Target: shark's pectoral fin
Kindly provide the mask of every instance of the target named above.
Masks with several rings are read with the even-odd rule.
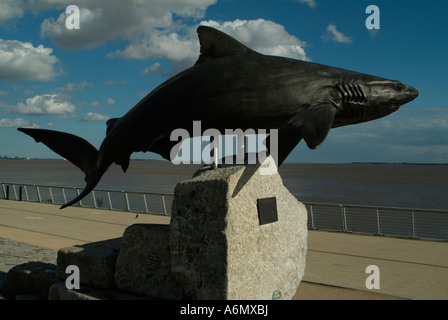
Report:
[[[277,140],[273,140],[272,135],[264,141],[264,145],[265,144],[269,153],[273,157],[276,162],[277,168],[284,162],[287,157],[297,145],[303,137],[299,131],[299,130],[278,130],[278,136]],[[276,146],[272,145],[275,143],[278,145]],[[277,151],[274,150],[275,147],[277,148]]]
[[[152,134],[148,134],[148,138],[138,147],[133,151],[140,152],[152,152],[156,153],[160,155],[167,160],[171,160],[170,157],[171,150],[177,142],[170,141],[170,134],[161,134],[153,138]]]
[[[289,123],[300,129],[304,140],[310,149],[316,149],[321,145],[327,136],[332,125],[337,109],[333,104],[329,103],[320,104],[301,109],[293,114],[288,120]]]
[[[120,158],[115,160],[115,163],[118,165],[120,165],[124,173],[125,172],[126,172],[129,166],[130,160],[130,155],[123,154]]]
[[[160,155],[165,159],[169,161],[171,161],[171,153],[174,147],[175,147],[181,144],[180,143],[176,141],[171,141],[170,139],[170,135],[164,135],[156,140],[149,148],[148,151],[150,151],[156,153]],[[175,153],[176,155],[178,150],[177,149]]]

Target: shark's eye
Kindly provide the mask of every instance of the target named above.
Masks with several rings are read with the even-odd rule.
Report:
[[[396,91],[402,91],[403,89],[404,88],[402,83],[398,82],[395,84],[395,87]]]

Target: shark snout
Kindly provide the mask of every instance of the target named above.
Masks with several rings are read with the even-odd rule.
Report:
[[[419,93],[418,90],[410,86],[404,85],[403,86],[405,87],[403,91],[404,91],[405,95],[405,99],[404,103],[407,103],[413,100],[418,97]]]
[[[418,97],[419,93],[418,90],[412,87],[408,87],[410,92],[409,95],[409,102],[413,100]]]
[[[394,94],[396,98],[391,101],[395,100],[394,105],[396,104],[397,107],[403,105],[412,101],[416,98],[417,98],[419,93],[418,90],[410,86],[405,85],[401,83],[398,83],[397,87],[396,85],[397,90]]]

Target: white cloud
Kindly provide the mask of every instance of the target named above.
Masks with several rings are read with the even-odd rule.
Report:
[[[350,43],[354,41],[349,37],[338,31],[336,26],[330,23],[327,27],[326,32],[323,36],[322,34],[322,38],[325,42],[330,40],[334,42],[343,43]]]
[[[315,0],[298,0],[298,2],[303,3],[301,4],[306,4],[312,8],[316,7],[316,5],[317,5]],[[297,2],[297,0],[295,1]]]
[[[191,33],[183,36],[175,32],[165,33],[158,31],[141,39],[141,40],[133,42],[123,50],[118,50],[112,53],[108,54],[109,58],[119,57],[129,59],[166,58],[173,61],[189,60],[194,61],[199,55],[199,44],[195,32],[193,37]]]
[[[62,96],[55,94],[45,94],[43,95],[36,95],[35,97],[26,99],[26,103],[19,103],[15,106],[11,106],[3,107],[3,113],[16,114],[41,115],[65,115],[68,113],[73,113],[76,109],[74,105],[67,101]]]
[[[104,104],[109,105],[114,105],[116,103],[114,99],[110,98],[106,101],[106,103]]]
[[[219,22],[211,20],[201,22],[201,25],[209,26],[222,31],[233,37],[243,43],[247,46],[263,54],[283,56],[303,60],[307,60],[305,51],[306,43],[294,36],[288,33],[283,26],[272,21],[262,19],[252,20],[238,20],[226,22]]]
[[[120,81],[114,80],[106,80],[104,83],[111,86],[113,85],[120,84],[127,84],[127,81],[125,80]]]
[[[90,112],[82,116],[81,121],[90,122],[102,122],[111,119],[106,115],[99,114],[97,113]]]
[[[4,24],[6,21],[12,18],[18,17],[22,17],[23,13],[22,2],[18,0],[2,0],[0,3],[0,25]]]
[[[325,145],[331,148],[340,146],[344,148],[349,145],[352,150],[357,150],[360,154],[364,152],[369,155],[373,150],[378,150],[378,156],[383,155],[383,156],[390,155],[389,161],[385,159],[376,161],[385,161],[406,162],[409,158],[413,162],[447,162],[448,156],[448,107],[441,107],[423,108],[403,106],[400,110],[395,113],[384,118],[352,126],[348,126],[335,129],[330,131],[329,141],[326,141]]]
[[[143,76],[144,75],[151,76],[155,75],[160,74],[160,70],[161,64],[158,62],[157,62],[146,68],[142,71]]]
[[[36,124],[22,118],[10,119],[6,118],[2,118],[1,120],[0,118],[0,128],[22,127],[33,128],[39,128],[39,125]]]
[[[87,88],[93,88],[94,86],[93,84],[86,82],[88,81],[83,80],[82,82],[78,84],[72,83],[68,83],[63,87],[58,88],[55,90],[69,93],[67,92],[72,92],[76,91],[81,92],[85,90]]]
[[[207,21],[202,21],[199,25],[206,25],[222,31],[228,34],[253,49],[264,54],[282,56],[304,60],[308,60],[304,49],[306,43],[288,33],[283,26],[274,22],[262,19],[254,20],[240,20],[238,19],[234,21],[220,22],[211,20]],[[118,50],[108,55],[109,58],[118,57],[132,59],[165,58],[171,60],[171,65],[175,72],[191,66],[196,61],[199,56],[200,49],[196,31],[197,26],[184,27],[181,35],[175,32],[168,33],[158,32],[143,38],[137,42],[133,42],[122,51]],[[154,65],[144,70],[143,74],[153,74],[156,70],[157,64]]]
[[[404,106],[395,113],[384,118],[364,123],[345,126],[331,130],[326,140],[319,149],[310,151],[302,141],[294,151],[291,158],[303,162],[351,162],[355,161],[368,162],[399,162],[432,163],[447,163],[448,155],[448,107],[422,108]]]
[[[150,1],[132,0],[128,1],[116,0],[78,0],[76,4],[80,10],[80,30],[68,30],[65,26],[65,21],[68,16],[63,9],[56,19],[52,18],[46,19],[41,26],[41,35],[52,39],[57,46],[67,49],[81,49],[99,45],[107,41],[119,38],[133,42],[137,42],[143,37],[153,37],[160,38],[160,32],[167,34],[179,28],[179,23],[173,19],[173,15],[188,18],[198,19],[203,17],[206,9],[218,0],[156,0]],[[64,0],[36,0],[29,7],[35,10],[46,9],[71,4]]]
[[[104,44],[108,41],[120,39],[128,42],[125,48],[117,50],[108,54],[108,58],[143,59],[169,59],[174,70],[190,66],[195,62],[199,55],[199,44],[196,32],[196,26],[186,25],[185,20],[199,20],[203,18],[208,7],[215,4],[218,0],[155,0],[151,1],[131,0],[127,1],[117,0],[78,0],[76,4],[80,10],[80,29],[68,30],[65,25],[65,21],[68,16],[65,12],[65,7],[71,3],[67,0],[36,0],[21,4],[20,8],[37,12],[44,10],[61,10],[58,15],[44,20],[41,26],[41,36],[51,39],[56,46],[66,49],[84,49]],[[224,31],[254,49],[265,54],[283,56],[306,60],[305,43],[287,32],[281,24],[261,19],[256,20],[238,20],[226,22],[206,21],[200,23],[209,25]],[[315,0],[308,0],[303,2],[310,6],[315,6]],[[155,71],[148,69],[144,73]]]
[[[151,1],[131,0],[127,1],[117,0],[78,0],[76,4],[80,10],[80,29],[68,30],[65,25],[65,21],[68,16],[65,12],[65,7],[71,3],[67,0],[34,0],[18,7],[36,12],[51,9],[61,10],[59,15],[44,20],[41,26],[41,36],[49,38],[59,47],[66,49],[82,49],[100,45],[112,40],[120,39],[129,42],[126,47],[107,54],[109,58],[118,57],[128,59],[169,59],[174,69],[189,66],[196,61],[199,55],[199,44],[196,32],[196,26],[183,24],[185,19],[196,20],[203,18],[208,7],[215,4],[218,0],[155,0]],[[254,49],[265,54],[285,56],[300,59],[306,59],[305,43],[288,33],[282,25],[262,19],[256,20],[238,20],[227,22],[206,21],[202,23],[222,30]],[[310,6],[315,6],[315,0],[300,1]],[[147,69],[145,73],[154,71]]]
[[[47,81],[56,77],[59,73],[55,69],[59,63],[59,59],[52,55],[53,50],[50,48],[46,48],[42,45],[35,47],[30,43],[13,40],[6,40],[0,39],[0,79],[9,80],[38,80]]]
[[[101,102],[95,101],[90,104],[90,106],[95,107],[110,105],[114,105],[116,103],[114,99],[110,98],[108,98],[105,102]]]
[[[141,97],[141,98],[146,96],[147,95],[152,91],[149,90],[145,90],[141,92],[137,95],[140,97]]]

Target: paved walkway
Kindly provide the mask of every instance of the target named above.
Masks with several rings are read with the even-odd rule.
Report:
[[[448,243],[414,240],[314,231],[309,231],[308,243],[307,264],[304,278],[294,298],[298,299],[418,299],[448,299]],[[169,217],[139,214],[138,218],[132,213],[71,207],[61,210],[57,206],[37,203],[0,200],[0,272],[6,272],[15,265],[29,261],[40,261],[56,263],[57,250],[63,247],[121,237],[127,226],[137,223],[169,224]],[[368,276],[365,272],[368,265],[378,266],[380,274],[380,289],[367,290],[365,282]]]

